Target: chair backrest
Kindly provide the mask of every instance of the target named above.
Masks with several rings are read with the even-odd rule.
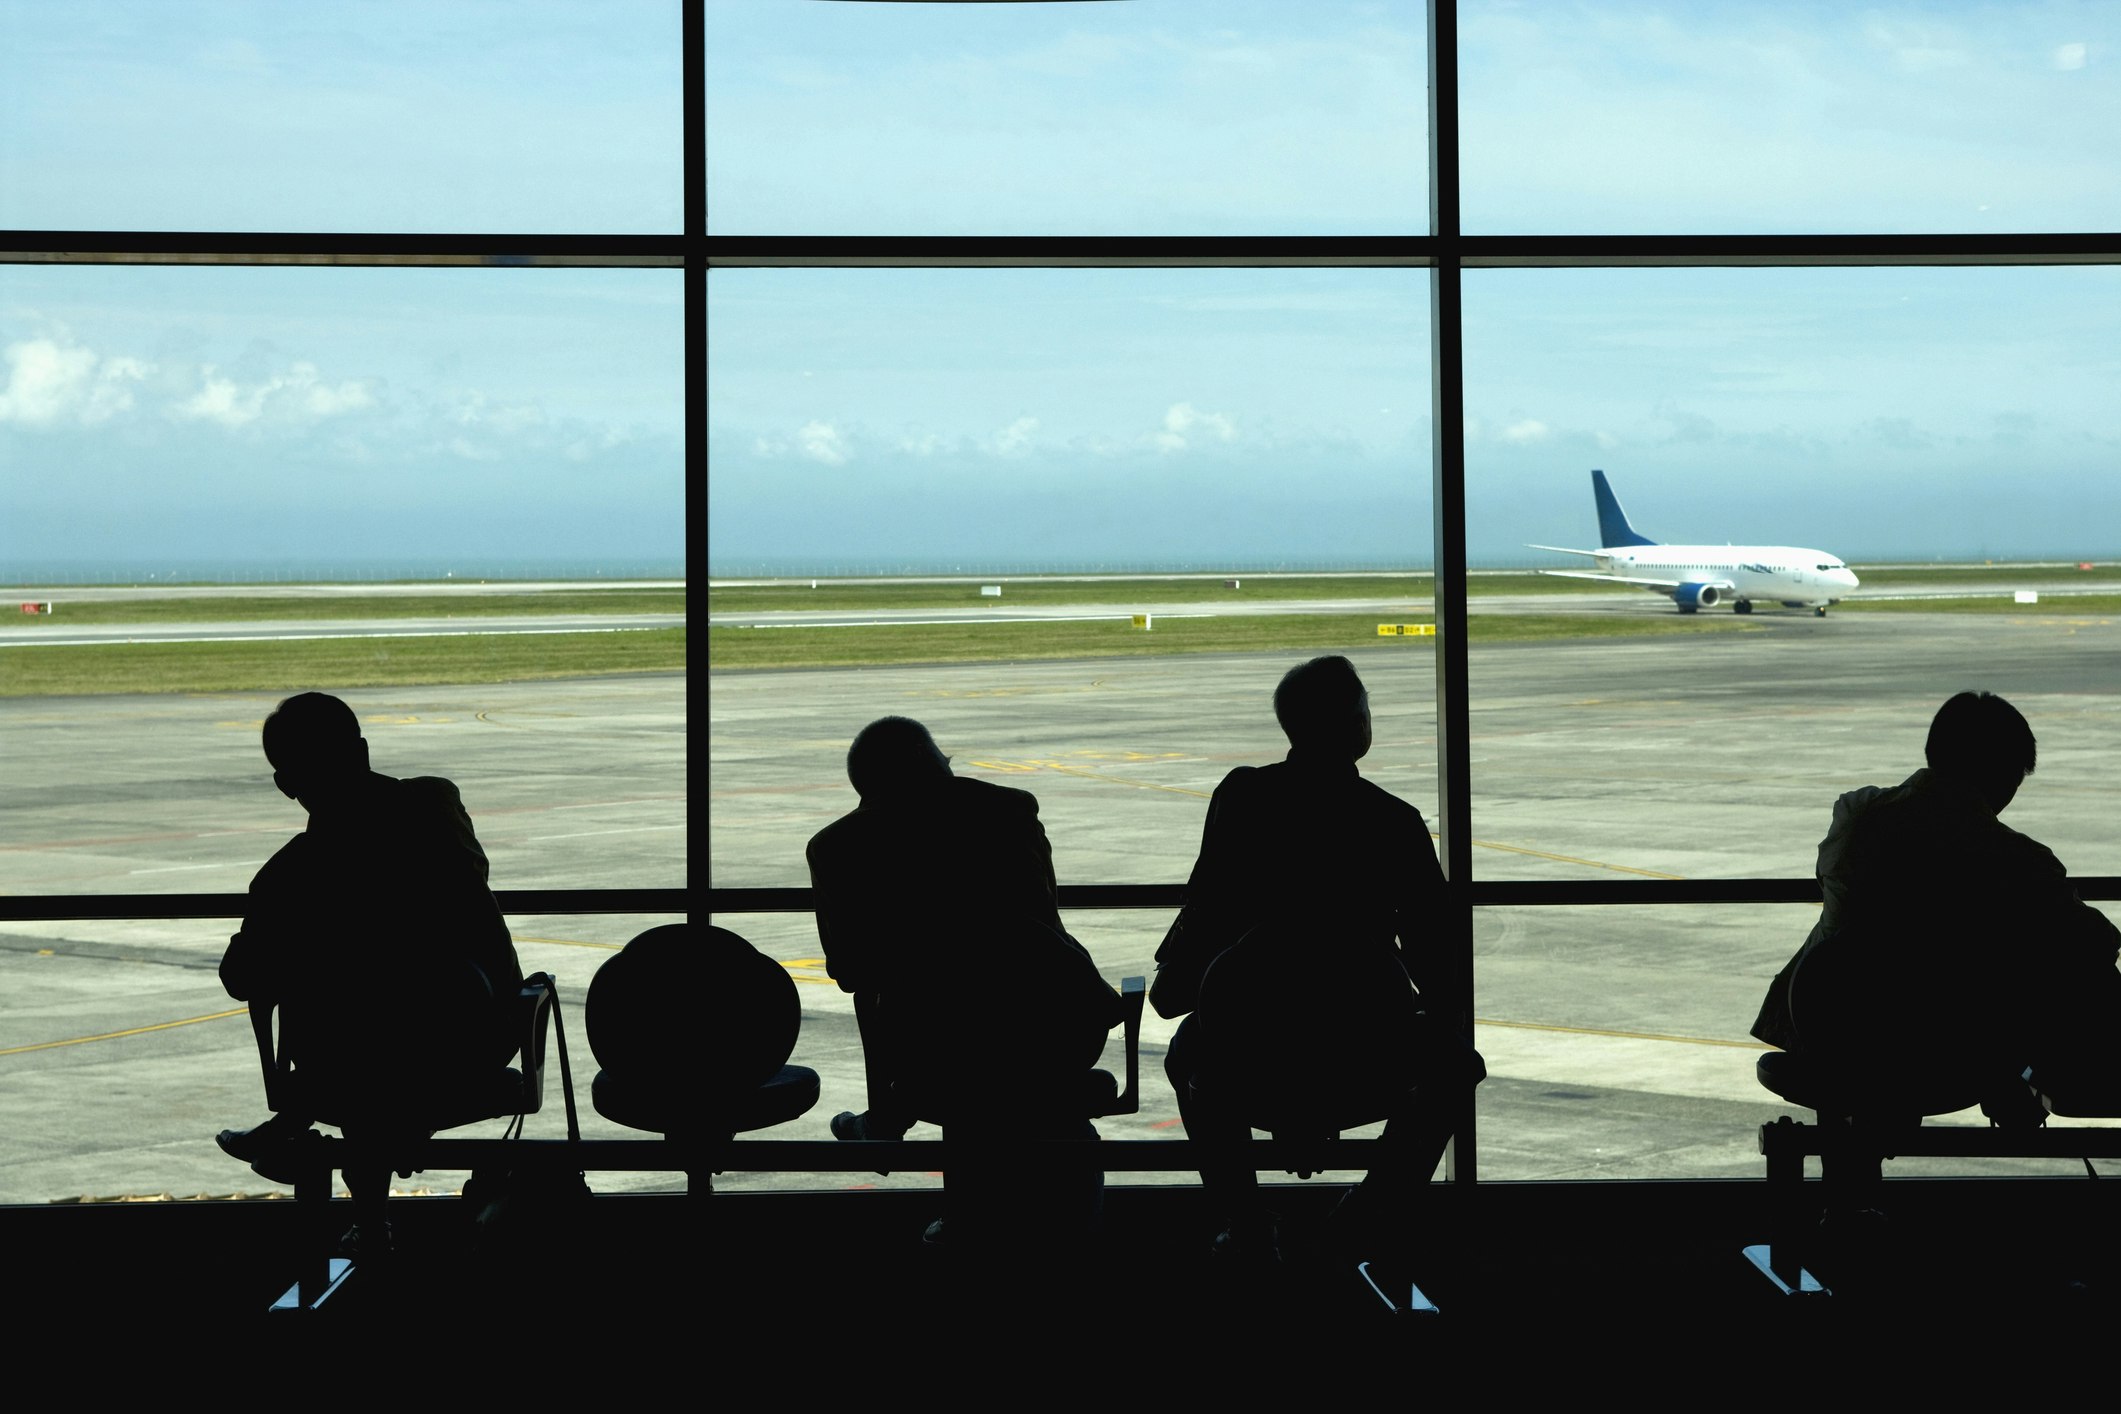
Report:
[[[526,976],[518,993],[518,1025],[524,1038],[517,1057],[522,1089],[522,1107],[518,1112],[525,1115],[538,1113],[542,1107],[544,1092],[544,1071],[551,1017],[557,1005],[555,983],[550,973],[540,972]]]
[[[1196,1019],[1200,1068],[1194,1076],[1196,1087],[1238,1097],[1257,1127],[1280,1133],[1331,1132],[1381,1120],[1414,1083],[1407,1041],[1422,1005],[1389,937],[1323,922],[1316,925],[1260,924],[1215,958],[1203,977]]]
[[[788,971],[732,930],[673,923],[644,931],[603,962],[591,981],[585,1002],[585,1030],[598,1066],[637,1084],[698,1092],[700,1086],[737,1092],[766,1083],[789,1061],[801,1027],[801,1006],[796,986]]]
[[[450,1128],[491,1118],[538,1113],[542,1109],[547,1042],[556,1002],[555,981],[548,972],[526,975],[518,991],[507,1023],[518,1040],[514,1067],[498,1061],[491,1070],[469,1078],[469,1085],[451,1086],[440,1076],[433,1099],[439,1121],[433,1128]],[[268,1107],[278,1112],[296,1104],[294,1069],[282,1041],[280,1008],[272,1001],[252,1001],[248,1010],[259,1057]],[[337,1122],[335,1116],[319,1115],[327,1123]]]

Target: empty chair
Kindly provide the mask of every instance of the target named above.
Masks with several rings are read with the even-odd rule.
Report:
[[[646,930],[605,961],[591,980],[584,1011],[589,1043],[599,1068],[592,1082],[592,1106],[607,1120],[687,1144],[706,1144],[792,1120],[813,1107],[820,1092],[816,1071],[788,1063],[802,1022],[797,987],[787,971],[734,931],[674,923]],[[690,1174],[697,1162],[690,1157],[683,1165]]]

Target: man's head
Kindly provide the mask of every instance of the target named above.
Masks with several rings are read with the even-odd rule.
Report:
[[[309,806],[337,795],[348,785],[366,776],[369,769],[368,748],[352,709],[340,699],[314,691],[284,699],[263,722],[263,749],[274,770],[274,781],[282,793]]]
[[[887,716],[868,724],[855,738],[846,757],[849,780],[864,801],[904,794],[950,777],[949,760],[936,745],[925,725],[903,716]]]
[[[1285,673],[1274,694],[1275,715],[1293,748],[1323,755],[1342,756],[1351,761],[1362,759],[1371,745],[1371,724],[1367,694],[1351,662],[1344,656],[1315,657]]]
[[[2008,804],[2025,778],[2035,770],[2037,742],[2027,721],[2007,700],[1988,692],[1966,691],[1947,700],[1933,718],[1924,751],[1931,770],[1960,779],[1972,787],[1999,813]]]

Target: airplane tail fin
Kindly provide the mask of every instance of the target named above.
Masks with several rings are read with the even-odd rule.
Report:
[[[1597,509],[1602,547],[1612,547],[1653,545],[1660,543],[1638,533],[1630,524],[1617,498],[1612,491],[1603,470],[1593,469],[1591,473]]]

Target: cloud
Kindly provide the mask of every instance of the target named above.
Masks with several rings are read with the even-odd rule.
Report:
[[[325,419],[368,408],[376,401],[366,385],[353,379],[330,386],[321,380],[315,364],[297,361],[285,371],[247,385],[219,374],[215,364],[202,366],[198,391],[173,405],[171,411],[181,419],[210,422],[231,430],[246,427],[270,415],[297,420]]]
[[[2059,45],[2053,52],[2051,60],[2053,68],[2059,71],[2082,70],[2087,64],[2089,47],[2087,43],[2079,41]]]
[[[1021,455],[1031,449],[1034,434],[1039,425],[1038,418],[1026,416],[1015,419],[1011,424],[995,433],[986,444],[989,450],[998,455],[1007,456]]]
[[[1552,435],[1547,425],[1537,419],[1522,419],[1503,428],[1498,435],[1502,441],[1515,444],[1527,444],[1546,440]]]
[[[1866,26],[1867,36],[1873,45],[1888,52],[1899,69],[1909,73],[1928,73],[1965,67],[1973,61],[1961,35],[1947,27],[1894,24],[1875,18]]]
[[[94,425],[133,407],[133,386],[153,372],[151,365],[130,357],[103,358],[62,336],[24,340],[9,346],[4,353],[6,377],[0,388],[0,423],[12,422],[30,426]]]
[[[797,448],[801,454],[813,460],[829,465],[841,465],[850,459],[851,452],[841,434],[835,426],[823,421],[813,421],[804,425],[797,433]]]
[[[1164,452],[1175,452],[1185,449],[1204,436],[1227,442],[1233,440],[1236,434],[1234,425],[1228,417],[1220,413],[1198,411],[1188,401],[1171,405],[1163,420],[1163,430],[1153,435],[1153,443]]]

